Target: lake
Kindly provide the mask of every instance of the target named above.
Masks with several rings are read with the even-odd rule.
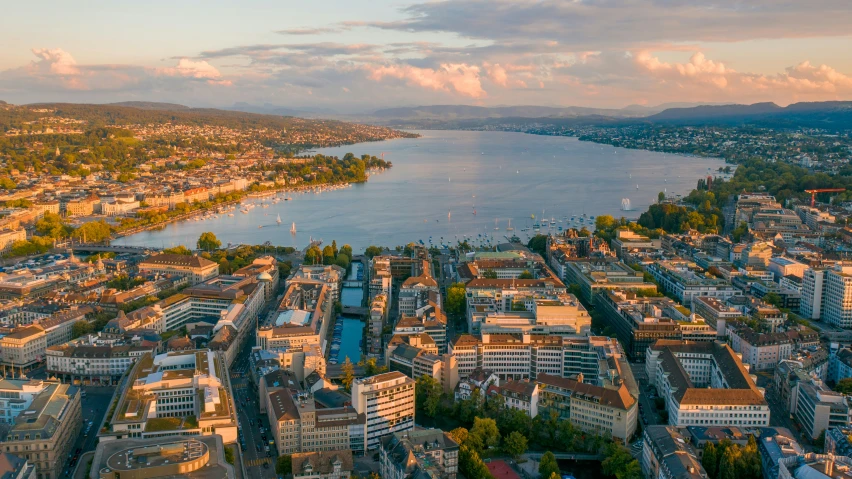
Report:
[[[311,239],[350,245],[359,253],[369,245],[394,246],[415,242],[454,243],[467,237],[483,243],[485,237],[494,243],[505,241],[510,220],[515,233],[525,240],[533,231],[520,232],[534,223],[531,216],[557,219],[557,225],[567,227],[568,222],[558,223],[563,217],[605,214],[635,218],[657,199],[657,193],[686,194],[694,188],[697,180],[725,164],[722,160],[617,148],[566,137],[543,136],[506,132],[422,131],[423,137],[318,149],[318,153],[342,157],[346,153],[380,155],[394,164],[392,169],[372,175],[367,183],[320,193],[291,194],[293,200],[251,209],[248,214],[221,215],[213,219],[172,223],[157,231],[147,231],[116,240],[115,244],[167,247],[182,245],[193,247],[201,232],[213,231],[224,244],[260,244],[268,241],[275,245],[304,248]],[[633,210],[622,211],[622,199],[628,199]],[[297,234],[289,233],[289,224],[296,222]],[[282,218],[281,226],[276,225],[276,215]]]

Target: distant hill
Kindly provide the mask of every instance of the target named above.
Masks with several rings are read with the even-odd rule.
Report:
[[[190,107],[183,105],[170,103],[138,101],[128,101],[124,102],[110,103],[107,105],[129,107],[147,110],[164,110],[168,111],[181,110],[189,110]]]
[[[645,111],[640,111],[624,109],[606,109],[579,107],[554,107],[525,105],[527,106],[509,106],[485,107],[466,105],[432,105],[428,106],[402,107],[377,110],[368,115],[377,119],[384,120],[394,119],[399,120],[453,120],[499,118],[567,118],[597,115],[619,118],[628,117],[639,117],[661,111],[652,109]]]
[[[326,118],[339,116],[334,110],[322,108],[289,108],[266,103],[262,105],[254,105],[243,102],[237,102],[232,106],[223,108],[224,110],[237,111],[261,114],[285,116],[294,116],[308,118],[315,118],[324,117]]]
[[[781,107],[773,103],[758,103],[750,105],[701,106],[689,108],[671,108],[654,115],[649,116],[644,120],[655,123],[699,124],[747,124],[764,127],[791,128],[803,127],[842,130],[852,129],[852,101],[829,101],[827,102],[803,102]]]

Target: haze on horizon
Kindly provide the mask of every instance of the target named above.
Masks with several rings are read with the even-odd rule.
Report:
[[[852,29],[852,11],[847,0],[815,0],[810,2],[645,0],[451,0],[427,2],[408,0],[343,0],[303,3],[262,0],[239,2],[119,2],[99,1],[70,3],[51,0],[43,2],[17,2],[4,6],[4,27],[0,32],[0,99],[11,103],[157,101],[196,106],[228,107],[238,102],[350,112],[397,106],[438,104],[579,106],[617,108],[633,104],[652,105],[670,102],[751,103],[769,101],[784,105],[798,101],[852,100]]]

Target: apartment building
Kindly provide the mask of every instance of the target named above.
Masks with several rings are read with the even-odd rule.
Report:
[[[139,273],[143,275],[167,275],[188,278],[191,285],[199,284],[216,277],[219,273],[219,266],[216,262],[208,260],[196,255],[166,254],[157,254],[149,257],[142,261],[138,265]]]
[[[535,381],[538,386],[538,413],[547,419],[554,411],[561,420],[568,420],[577,427],[587,432],[599,435],[606,434],[621,441],[626,444],[636,432],[639,414],[637,398],[633,397],[623,383],[617,387],[604,387],[583,383],[581,375],[577,380],[544,374],[539,374]]]
[[[623,258],[627,252],[655,252],[661,249],[662,244],[660,239],[652,239],[646,236],[639,234],[627,229],[619,229],[616,233],[616,237],[611,242],[613,250],[619,258]]]
[[[437,479],[456,479],[458,472],[458,464],[459,444],[454,441],[447,432],[436,429],[427,429],[392,433],[381,438],[380,447],[380,474],[383,479],[404,479],[418,477],[427,477]]]
[[[689,310],[667,297],[636,297],[634,293],[619,291],[607,291],[598,297],[598,306],[606,317],[608,325],[615,331],[626,353],[632,358],[643,359],[647,348],[656,341],[660,339],[686,340],[702,342],[717,340],[717,333],[696,314],[691,314]]]
[[[800,303],[800,313],[804,318],[817,320],[821,319],[825,302],[826,269],[808,269],[803,273],[802,288],[802,295]]]
[[[768,263],[768,270],[773,273],[775,281],[780,281],[780,279],[786,276],[795,276],[801,278],[803,277],[806,270],[810,269],[809,265],[802,263],[791,258],[780,256],[774,256],[776,257],[771,257]]]
[[[825,275],[824,286],[824,295],[823,320],[832,325],[845,329],[852,328],[852,265],[836,265],[835,267],[827,271]]]
[[[836,427],[844,427],[852,423],[852,405],[849,397],[828,389],[820,380],[799,381],[792,395],[791,404],[791,412],[802,429],[811,439],[817,439],[823,432]]]
[[[45,382],[46,386],[18,416],[2,444],[3,451],[18,456],[34,465],[37,477],[44,479],[58,479],[63,476],[65,462],[69,453],[71,453],[82,423],[80,391],[76,386],[54,382]]]
[[[279,285],[280,279],[280,275],[277,260],[271,256],[264,256],[254,259],[252,263],[234,272],[232,276],[255,278],[259,281],[269,283],[265,290],[265,301],[270,302],[275,300]]]
[[[411,316],[415,315],[416,310],[426,305],[430,302],[434,302],[440,308],[440,293],[437,281],[428,274],[423,275],[407,278],[401,285],[398,292],[398,308],[400,316]]]
[[[405,315],[401,315],[393,330],[394,335],[426,334],[430,336],[435,343],[439,354],[446,353],[448,349],[447,338],[447,319],[446,315],[437,303],[431,300],[427,304],[415,310],[412,316]]]
[[[26,231],[22,228],[17,229],[9,229],[0,231],[0,253],[5,253],[9,252],[16,241],[26,241]]]
[[[745,323],[739,322],[728,322],[727,327],[727,336],[732,349],[737,353],[741,355],[743,363],[749,365],[751,371],[773,370],[781,360],[790,358],[794,346],[790,337],[785,333],[763,333],[755,331]]]
[[[87,316],[94,313],[94,308],[87,306],[81,307],[76,307],[54,314],[47,318],[40,319],[35,322],[39,326],[45,331],[45,341],[46,347],[49,347],[70,341],[72,337],[72,326],[79,321],[86,321]]]
[[[3,452],[5,453],[0,454],[0,470],[4,475],[4,479],[36,479],[35,466],[31,465],[28,461],[12,454]]]
[[[155,355],[145,354],[134,363],[126,381],[127,387],[118,393],[111,408],[112,416],[107,419],[108,429],[99,433],[100,441],[113,439],[203,435],[220,434],[226,444],[237,440],[236,414],[228,388],[227,366],[219,354],[206,350],[191,350]]]
[[[73,384],[114,385],[118,383],[124,373],[143,355],[156,353],[155,347],[136,345],[119,340],[101,340],[98,336],[90,335],[63,344],[48,347],[46,351],[46,369],[49,375]]]
[[[388,308],[387,297],[383,294],[378,294],[372,297],[370,308],[370,316],[367,325],[367,329],[366,336],[367,340],[366,349],[369,354],[378,354],[381,350],[382,336],[382,331],[387,320]]]
[[[591,318],[588,312],[575,296],[570,294],[553,294],[551,295],[515,296],[512,311],[498,311],[497,299],[480,298],[477,304],[471,306],[468,311],[469,331],[473,334],[519,333],[536,334],[548,334],[566,336],[586,336],[590,334]]]
[[[8,366],[25,369],[32,368],[44,360],[45,351],[47,346],[47,336],[44,329],[36,324],[15,328],[12,332],[0,338],[0,354],[2,354],[2,363]]]
[[[654,386],[658,394],[665,399],[670,425],[679,426],[699,426],[722,425],[742,427],[768,426],[770,413],[763,391],[755,385],[755,380],[750,374],[738,355],[728,345],[720,343],[693,343],[685,341],[659,340],[647,350],[645,364],[650,384]]]
[[[321,284],[327,287],[327,295],[331,304],[339,300],[342,281],[345,279],[345,270],[339,266],[333,265],[303,265],[292,272],[285,285],[288,289],[295,284]]]
[[[345,448],[334,451],[321,451],[300,453],[296,453],[291,456],[291,469],[294,479],[348,479],[352,474],[354,467],[352,451]]]
[[[643,433],[643,448],[640,463],[644,477],[659,479],[707,479],[709,476],[703,468],[700,457],[701,452],[689,441],[689,437],[684,435],[683,430],[670,426],[652,425],[646,427]]]
[[[66,215],[70,217],[79,216],[89,216],[93,215],[95,205],[99,203],[99,199],[95,196],[90,197],[70,200],[65,204],[65,209]]]
[[[366,415],[366,432],[367,450],[374,450],[380,446],[380,438],[385,435],[413,429],[415,418],[415,402],[414,389],[415,381],[399,372],[389,372],[370,377],[355,380],[352,385],[352,402],[357,413]]]
[[[385,296],[387,305],[391,303],[391,295],[393,291],[393,277],[391,267],[391,260],[389,256],[376,256],[370,260],[370,264],[368,269],[369,273],[369,290],[370,298],[374,298],[378,295]]]
[[[696,271],[685,261],[662,261],[653,263],[647,267],[647,271],[655,278],[663,290],[673,295],[684,306],[690,306],[694,297],[705,296],[727,299],[733,296],[742,295],[742,291],[725,281],[709,277]]]

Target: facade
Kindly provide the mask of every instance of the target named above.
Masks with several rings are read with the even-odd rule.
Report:
[[[454,441],[447,432],[436,429],[421,430],[393,433],[381,438],[380,447],[380,476],[384,479],[403,479],[421,477],[429,477],[435,479],[456,479],[458,472],[458,464],[459,444]]]
[[[565,280],[579,285],[584,299],[591,304],[595,303],[597,295],[607,290],[616,289],[634,291],[638,290],[657,291],[657,286],[653,283],[645,282],[643,272],[634,270],[622,262],[616,261],[609,257],[595,259],[591,259],[580,261],[571,261],[564,264]]]
[[[28,463],[28,461],[12,454],[3,452],[0,456],[0,477],[7,479],[36,479],[35,467]]]
[[[743,313],[737,308],[727,305],[726,302],[714,297],[697,296],[693,300],[693,310],[704,319],[706,323],[714,329],[719,339],[724,339],[727,334],[726,323],[730,321],[743,316]]]
[[[17,229],[5,230],[0,231],[0,253],[5,253],[9,252],[16,241],[22,241],[26,240],[26,231],[22,228]]]
[[[838,265],[826,272],[824,283],[824,293],[823,320],[832,325],[842,328],[852,328],[852,266]]]
[[[0,352],[3,364],[16,368],[30,368],[43,361],[47,343],[47,337],[44,329],[36,324],[28,326],[16,328],[10,333],[0,339]]]
[[[670,426],[704,426],[719,425],[743,427],[765,427],[769,425],[770,410],[763,396],[763,390],[757,387],[747,368],[729,346],[721,343],[692,343],[684,341],[660,340],[649,348],[646,354],[646,370],[649,380],[660,396],[665,399]]]
[[[9,431],[5,440],[0,446],[4,451],[18,456],[34,465],[37,477],[44,479],[58,479],[62,476],[67,456],[71,452],[80,430],[82,421],[79,389],[75,386],[53,382],[46,382],[46,387],[33,400],[29,407],[22,411]]]
[[[539,399],[538,383],[527,380],[509,380],[504,382],[499,386],[495,386],[489,389],[489,393],[497,394],[503,397],[503,403],[505,407],[518,410],[524,412],[528,417],[533,418],[538,415]]]
[[[303,391],[296,385],[273,384],[266,384],[265,407],[279,454],[289,454],[320,451],[331,452],[342,450],[364,452],[366,443],[366,425],[365,414],[356,412],[352,406],[328,408],[317,407],[313,395],[309,392]]]
[[[14,424],[15,419],[23,411],[29,408],[36,396],[46,389],[49,384],[41,380],[15,379],[2,379],[0,382],[0,421],[10,424]]]
[[[288,289],[294,284],[298,283],[311,284],[324,284],[328,289],[327,294],[331,303],[339,300],[341,285],[345,277],[345,270],[339,266],[333,265],[302,265],[291,274],[286,283]]]
[[[188,278],[191,285],[195,285],[216,277],[219,273],[219,267],[217,263],[195,255],[191,256],[176,254],[157,254],[149,257],[138,264],[139,273],[145,275],[169,275]]]
[[[749,365],[750,369],[757,371],[774,369],[780,361],[791,357],[794,347],[790,337],[785,333],[758,333],[743,322],[727,322],[728,332],[727,336],[732,349],[742,357],[742,362]]]
[[[434,293],[440,299],[438,284],[435,279],[427,274],[409,278],[404,281],[400,287],[398,294],[399,316],[414,316],[417,309],[428,304],[430,297],[430,293]]]
[[[638,400],[629,393],[626,386],[622,384],[616,388],[606,388],[584,383],[580,381],[541,373],[536,380],[538,387],[538,413],[548,419],[553,411],[561,420],[568,420],[577,427],[590,433],[601,434],[618,439],[626,444],[636,432],[638,420]]]
[[[798,382],[793,393],[791,412],[802,429],[811,439],[817,439],[822,433],[832,428],[848,426],[852,417],[852,411],[848,397],[839,393],[830,390],[818,381],[811,380]]]
[[[380,438],[385,435],[414,429],[415,411],[414,380],[399,372],[389,372],[370,377],[355,380],[352,385],[352,403],[357,412],[366,416],[367,449],[372,450],[380,447]]]
[[[46,369],[49,375],[54,376],[75,384],[89,384],[112,385],[117,384],[124,373],[141,357],[147,353],[152,355],[155,351],[155,347],[137,346],[117,340],[105,341],[101,340],[96,336],[88,336],[59,345],[48,347],[46,351]]]
[[[803,317],[807,319],[821,319],[823,312],[823,308],[825,304],[825,277],[827,270],[823,269],[808,269],[803,273],[802,288],[802,295],[800,305],[800,312]]]

